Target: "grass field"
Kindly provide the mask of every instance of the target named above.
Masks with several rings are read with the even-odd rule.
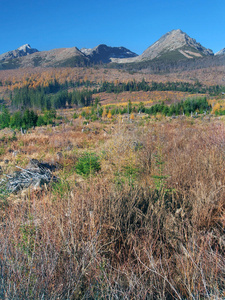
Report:
[[[1,199],[0,224],[0,264],[1,268],[0,299],[212,299],[224,299],[225,277],[224,249],[225,203],[225,119],[200,115],[197,119],[182,116],[175,119],[167,117],[138,114],[131,120],[125,116],[109,118],[105,117],[94,122],[87,122],[84,118],[72,119],[74,110],[59,110],[63,118],[62,124],[56,127],[47,126],[31,129],[23,135],[18,131],[14,135],[8,128],[0,131],[0,165],[3,174],[11,174],[20,167],[25,168],[31,158],[58,166],[54,173],[59,181],[36,189],[31,188]]]

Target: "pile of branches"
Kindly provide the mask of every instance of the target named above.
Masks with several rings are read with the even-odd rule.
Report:
[[[22,190],[30,187],[34,188],[38,188],[44,185],[44,184],[48,184],[52,181],[57,181],[57,179],[52,173],[56,168],[56,166],[45,163],[42,163],[35,159],[31,159],[28,165],[25,169],[20,167],[17,167],[19,170],[10,175],[5,175],[3,179],[0,180],[0,195],[6,195],[12,193],[16,193]]]

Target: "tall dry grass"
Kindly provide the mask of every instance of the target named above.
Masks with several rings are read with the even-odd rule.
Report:
[[[224,125],[198,124],[191,124],[186,121],[177,121],[170,123],[152,123],[145,127],[120,125],[109,139],[95,149],[97,153],[105,153],[101,157],[102,171],[97,175],[84,180],[71,181],[69,177],[61,180],[57,187],[28,193],[24,200],[17,196],[17,201],[8,201],[1,218],[0,237],[0,299],[167,299],[224,299],[225,281],[224,239],[225,213],[225,178],[224,145],[222,140]]]

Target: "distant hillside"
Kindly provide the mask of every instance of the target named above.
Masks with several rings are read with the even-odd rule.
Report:
[[[210,56],[206,56],[198,58],[188,59],[181,56],[178,57],[175,52],[169,52],[171,53],[152,60],[147,60],[139,61],[131,63],[122,63],[124,64],[119,63],[111,64],[111,68],[122,69],[132,72],[136,72],[139,71],[147,73],[162,74],[177,72],[182,72],[214,67],[225,66],[225,55]]]

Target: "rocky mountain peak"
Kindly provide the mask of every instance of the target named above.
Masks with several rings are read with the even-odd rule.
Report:
[[[145,50],[141,56],[140,55],[141,60],[146,59],[152,59],[160,57],[162,54],[176,50],[179,50],[179,52],[188,58],[192,58],[191,54],[190,53],[185,53],[182,48],[187,47],[185,48],[190,48],[189,52],[193,49],[195,51],[191,53],[194,54],[196,50],[196,56],[213,55],[213,51],[204,47],[194,39],[187,35],[186,33],[179,29],[176,30],[173,30],[169,32],[164,35],[157,41],[147,49]]]
[[[218,55],[225,55],[225,48],[223,48],[223,49],[219,51],[216,53],[215,52],[216,57]]]
[[[22,51],[26,51],[27,49],[31,49],[31,46],[29,44],[25,44],[25,45],[20,46],[22,47],[17,48],[17,50]]]
[[[23,52],[25,55],[30,54],[37,52],[39,52],[37,49],[33,48],[28,44],[26,44],[22,46],[17,49],[19,52]]]
[[[37,49],[33,48],[28,44],[26,44],[14,50],[4,53],[0,55],[0,61],[4,61],[10,59],[17,58],[23,56],[25,56],[36,52],[40,52]]]

